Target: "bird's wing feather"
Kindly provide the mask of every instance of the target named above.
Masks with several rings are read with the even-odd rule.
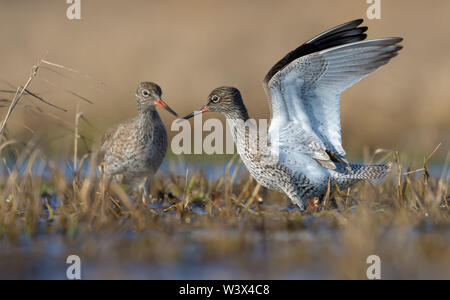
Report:
[[[308,133],[322,150],[327,150],[342,156],[346,156],[341,142],[340,117],[339,106],[341,93],[354,84],[383,65],[387,64],[397,53],[402,47],[397,44],[403,40],[399,38],[387,38],[382,39],[350,43],[326,49],[300,57],[294,60],[273,76],[267,84],[272,104],[272,120],[269,132],[271,137],[277,135],[280,139],[279,143],[283,144],[284,131],[291,127],[291,123],[295,124],[297,134]]]
[[[97,163],[101,163],[104,161],[105,155],[108,149],[110,149],[112,144],[114,141],[113,137],[117,131],[117,128],[118,130],[120,124],[118,124],[108,129],[107,130],[103,136],[102,139],[100,148],[97,154]]]
[[[362,18],[357,20],[351,21],[328,30],[310,40],[287,54],[271,68],[265,77],[264,82],[266,85],[273,76],[296,59],[303,56],[339,45],[363,40],[368,36],[364,33],[369,28],[365,27],[358,27],[363,22]]]

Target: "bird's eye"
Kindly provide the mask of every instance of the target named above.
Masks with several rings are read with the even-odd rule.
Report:
[[[220,99],[220,97],[216,95],[215,95],[211,97],[211,101],[214,103],[218,103]]]
[[[148,97],[150,94],[151,93],[147,90],[145,88],[142,92],[142,94],[144,97]]]

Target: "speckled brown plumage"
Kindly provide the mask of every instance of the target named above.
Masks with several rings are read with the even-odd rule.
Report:
[[[286,194],[301,209],[306,209],[309,199],[326,195],[329,182],[332,189],[337,185],[342,190],[363,179],[382,179],[389,171],[389,167],[384,165],[364,165],[347,163],[341,139],[340,110],[339,111],[341,93],[354,84],[390,61],[402,49],[401,38],[388,38],[365,41],[367,27],[359,27],[363,20],[356,20],[335,27],[317,36],[289,53],[270,70],[264,80],[264,86],[270,101],[272,116],[267,137],[261,139],[252,134],[247,134],[247,131],[259,132],[260,128],[250,120],[238,88],[224,86],[214,89],[210,94],[206,104],[199,111],[186,115],[186,119],[203,112],[218,112],[225,115],[241,158],[248,170],[261,185]]]
[[[130,184],[143,190],[147,178],[155,173],[160,166],[164,158],[168,144],[166,129],[156,110],[156,106],[163,107],[176,116],[176,113],[168,107],[166,103],[161,100],[161,90],[159,86],[151,82],[142,82],[138,86],[135,96],[138,109],[138,115],[122,122],[108,129],[103,137],[100,149],[98,153],[98,161],[102,167],[103,172],[108,180],[115,179],[122,182]]]

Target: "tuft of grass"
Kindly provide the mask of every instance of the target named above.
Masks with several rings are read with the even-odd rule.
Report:
[[[98,173],[94,155],[90,151],[79,159],[79,138],[87,144],[79,129],[81,120],[92,127],[78,107],[72,125],[56,117],[51,118],[73,134],[73,159],[60,164],[41,148],[43,136],[36,134],[26,143],[4,137],[0,143],[0,278],[65,278],[65,259],[70,254],[78,254],[89,271],[88,278],[135,278],[244,279],[317,278],[366,279],[367,256],[378,255],[382,262],[382,278],[412,279],[425,278],[450,279],[450,252],[449,183],[448,158],[441,177],[431,177],[428,165],[431,158],[439,149],[440,144],[420,162],[421,169],[411,170],[400,153],[381,149],[365,154],[367,163],[389,162],[392,172],[382,184],[364,182],[346,190],[339,190],[330,180],[324,201],[312,200],[306,213],[296,209],[286,196],[263,188],[247,173],[238,171],[244,166],[236,155],[226,165],[224,175],[215,180],[209,177],[206,170],[193,173],[186,169],[184,176],[174,173],[160,175],[152,180],[150,204],[144,205],[137,194],[126,186],[114,184],[106,191],[104,182]],[[15,107],[19,107],[21,95],[33,96],[28,90],[30,82],[37,74],[37,67],[23,88],[18,88],[2,124],[2,131]],[[75,70],[41,59],[46,68],[53,67],[90,78]],[[43,117],[54,116],[42,109],[32,108]],[[36,265],[41,272],[35,273]]]
[[[448,170],[440,179],[426,174],[427,158],[423,169],[412,172],[401,163],[400,154],[394,153],[391,163],[394,171],[383,184],[363,183],[344,191],[329,192],[325,203],[318,202],[306,212],[301,212],[290,205],[286,196],[262,188],[246,173],[240,176],[230,171],[233,164],[240,166],[241,162],[235,159],[228,164],[224,176],[214,181],[200,172],[183,176],[168,174],[155,178],[151,187],[152,199],[150,205],[143,205],[134,191],[125,191],[123,186],[114,183],[107,193],[94,165],[80,163],[75,166],[73,179],[66,176],[60,166],[56,165],[35,144],[30,143],[24,148],[6,141],[0,147],[1,151],[8,149],[17,153],[17,159],[7,165],[3,159],[1,167],[5,174],[0,179],[0,248],[4,249],[0,255],[0,277],[9,277],[12,273],[23,278],[33,278],[32,271],[18,261],[14,264],[5,264],[6,259],[18,251],[25,257],[45,257],[45,242],[58,244],[62,248],[56,258],[72,251],[95,265],[105,262],[118,269],[124,264],[145,266],[146,271],[169,264],[182,267],[187,263],[193,270],[211,265],[233,264],[233,272],[240,278],[298,278],[307,277],[365,279],[366,257],[375,253],[382,258],[384,278],[450,278],[449,255],[450,221],[449,217]],[[119,278],[133,278],[133,271],[120,273]],[[33,247],[24,252],[24,241],[32,242]],[[224,278],[212,269],[210,278]]]

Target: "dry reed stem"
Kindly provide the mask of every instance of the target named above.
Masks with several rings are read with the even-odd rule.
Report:
[[[30,76],[25,84],[22,88],[18,88],[16,93],[11,104],[8,109],[7,113],[1,125],[0,130],[0,139],[2,139],[3,135],[7,122],[9,119],[15,107],[20,100],[25,91],[28,87],[37,74],[39,67],[39,63],[35,66],[33,66]]]

